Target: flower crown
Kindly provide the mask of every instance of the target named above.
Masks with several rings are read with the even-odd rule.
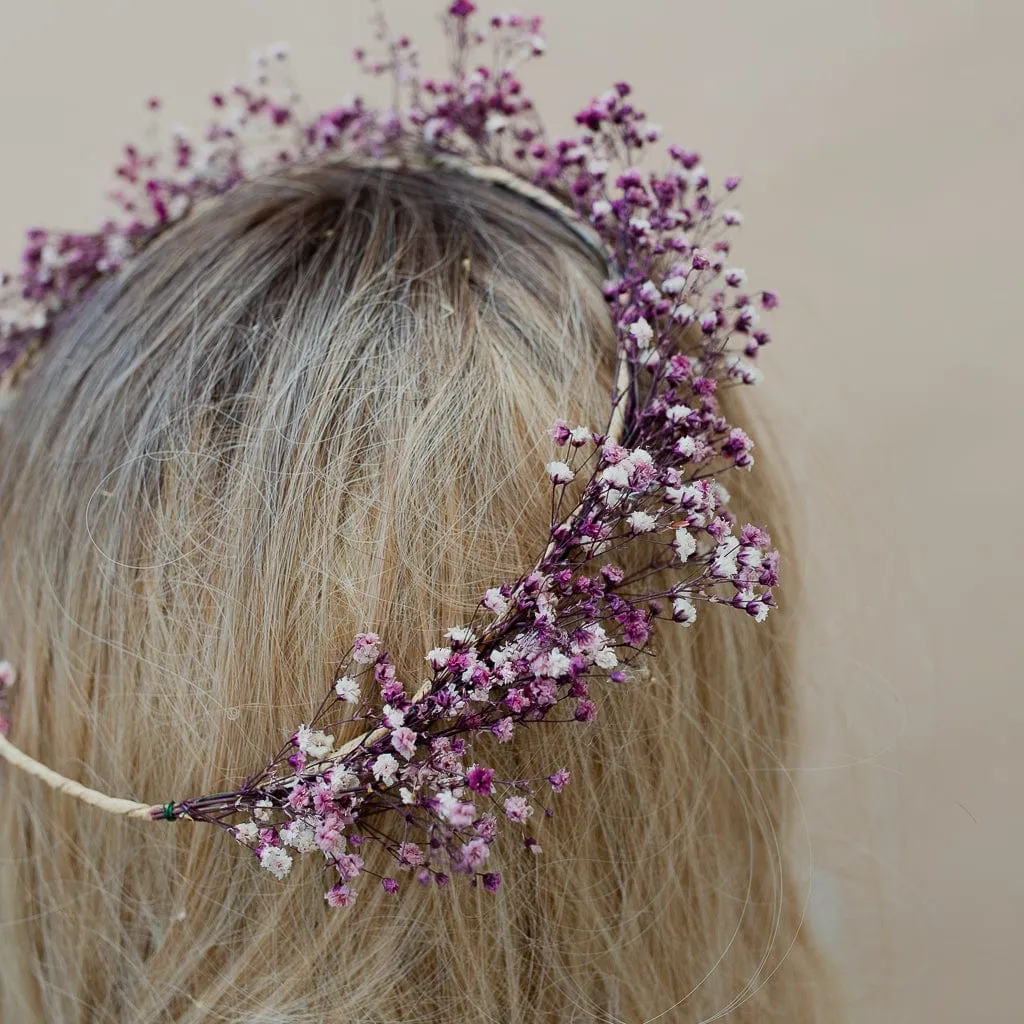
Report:
[[[487,748],[538,722],[592,722],[599,683],[626,684],[638,658],[651,654],[655,619],[691,626],[700,602],[731,605],[761,622],[773,606],[779,559],[764,528],[737,524],[716,474],[729,467],[752,468],[752,440],[719,413],[719,390],[760,380],[752,360],[770,337],[757,327],[759,311],[778,304],[773,292],[748,293],[743,270],[727,266],[731,246],[724,236],[742,217],[713,196],[698,153],[670,145],[668,171],[642,171],[636,162],[661,133],[631,101],[631,87],[621,82],[577,113],[578,135],[548,139],[515,69],[544,50],[539,19],[500,15],[478,30],[472,2],[455,0],[443,19],[452,43],[450,78],[422,78],[415,48],[376,18],[382,59],[354,51],[364,69],[395,81],[395,105],[376,111],[358,98],[308,118],[279,70],[287,60],[282,46],[255,55],[255,81],[212,96],[215,117],[199,141],[174,130],[166,153],[126,147],[115,198],[121,212],[93,234],[29,231],[20,274],[0,281],[0,381],[9,387],[26,370],[59,319],[199,203],[276,169],[330,162],[373,163],[415,157],[487,180],[545,206],[599,249],[612,271],[603,291],[618,338],[618,370],[608,422],[600,432],[558,420],[549,433],[560,453],[545,466],[553,489],[553,518],[538,561],[518,579],[487,589],[469,623],[449,629],[426,657],[430,678],[411,694],[377,634],[358,633],[323,702],[272,757],[233,791],[152,806],[109,797],[54,772],[14,747],[0,715],[0,754],[50,785],[109,812],[152,820],[192,819],[217,825],[253,851],[263,868],[283,879],[297,854],[318,854],[329,875],[328,904],[347,907],[370,870],[362,856],[372,844],[389,851],[395,870],[379,881],[392,894],[404,879],[445,886],[457,874],[494,892],[502,881],[489,859],[503,822],[525,826],[543,802],[542,788],[561,794],[571,775],[563,766],[540,778],[506,779],[487,764]],[[650,554],[642,568],[627,571],[617,563],[639,537]],[[14,681],[14,668],[1,662],[0,699]],[[494,58],[488,65],[473,62],[484,43]],[[354,723],[361,734],[342,744],[337,737]],[[740,182],[727,177],[726,194]]]

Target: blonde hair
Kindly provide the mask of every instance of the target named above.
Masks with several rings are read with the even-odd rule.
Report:
[[[249,184],[183,223],[77,312],[0,422],[0,650],[21,669],[11,727],[20,747],[62,773],[109,792],[153,803],[205,793],[256,768],[321,700],[335,663],[360,628],[381,632],[403,679],[419,684],[425,654],[445,627],[461,623],[488,586],[516,576],[535,559],[548,529],[547,426],[558,416],[600,427],[606,421],[616,348],[600,287],[605,270],[587,245],[549,213],[494,186],[453,174],[334,166]],[[492,759],[518,777],[567,765],[575,779],[538,832],[539,858],[508,841],[496,849],[507,885],[494,896],[458,883],[445,890],[408,883],[397,897],[367,884],[350,911],[328,909],[311,865],[277,883],[225,835],[198,824],[157,825],[114,819],[10,770],[1,772],[0,1017],[10,1021],[347,1022],[818,1021],[825,998],[821,966],[801,920],[804,898],[781,848],[793,805],[785,763],[792,734],[792,629],[785,613],[762,626],[729,609],[709,609],[692,629],[665,628],[649,677],[604,693],[593,725],[530,728]],[[785,557],[791,551],[769,457],[750,474],[728,475],[736,514],[768,523]]]

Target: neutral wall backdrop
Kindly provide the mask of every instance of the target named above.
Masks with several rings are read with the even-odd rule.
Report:
[[[735,0],[725,5],[669,0],[533,0],[546,19],[550,54],[528,74],[554,129],[567,128],[572,110],[625,77],[670,138],[702,150],[715,178],[740,169],[746,225],[738,239],[737,262],[782,293],[761,401],[776,419],[794,474],[804,570],[810,590],[802,687],[806,722],[796,775],[806,812],[796,844],[813,858],[808,911],[834,952],[846,982],[854,1021],[953,1024],[1024,1021],[1020,990],[1024,825],[1020,784],[1024,753],[1020,419],[1024,348],[1020,342],[1024,159],[1020,57],[1024,7],[1011,0]],[[246,73],[252,47],[290,40],[297,75],[311,102],[326,105],[358,84],[346,57],[353,43],[369,40],[366,0],[178,0],[173,4],[123,0],[0,0],[0,113],[3,143],[0,259],[12,267],[23,228],[35,224],[95,227],[119,145],[144,130],[143,97],[165,96],[171,123],[198,124],[209,92]],[[441,54],[433,1],[385,0],[391,19],[419,39],[428,62]]]

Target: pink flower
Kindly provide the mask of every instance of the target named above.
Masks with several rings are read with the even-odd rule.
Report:
[[[586,699],[578,700],[574,714],[574,718],[578,721],[583,722],[589,722],[596,716],[596,707],[592,700]]]
[[[494,587],[487,590],[485,594],[482,602],[484,606],[495,614],[500,616],[506,612],[509,606],[509,602],[501,593],[499,588]]]
[[[335,859],[335,866],[340,876],[347,881],[349,881],[357,877],[363,869],[364,864],[362,858],[357,854],[344,854]]]
[[[353,904],[356,898],[356,893],[343,883],[338,883],[325,893],[325,898],[329,905],[335,907],[347,907]]]
[[[389,894],[394,894],[398,892],[399,884],[396,879],[389,877],[385,877],[381,879],[381,884],[384,890]]]
[[[460,866],[470,872],[474,872],[483,866],[489,855],[490,849],[487,843],[481,838],[473,838],[461,849]]]
[[[398,853],[398,858],[400,862],[411,866],[416,866],[422,864],[425,858],[422,850],[417,844],[410,842],[405,842],[400,845]]]
[[[16,671],[10,662],[5,660],[0,662],[0,691],[6,690],[14,685],[16,678]]]
[[[488,873],[483,875],[483,885],[486,891],[491,892],[497,892],[501,885],[501,875],[499,871],[492,873]]]
[[[358,633],[355,638],[353,656],[354,660],[361,664],[371,664],[377,660],[379,653],[380,637],[375,633]]]
[[[563,767],[547,778],[554,792],[559,794],[568,785],[571,779],[571,773]]]
[[[504,802],[504,811],[507,818],[513,822],[522,823],[526,822],[533,813],[533,809],[523,797],[519,796],[508,797]]]
[[[407,760],[411,759],[415,751],[416,747],[417,733],[407,727],[403,726],[395,731],[392,735],[391,740],[392,747]]]

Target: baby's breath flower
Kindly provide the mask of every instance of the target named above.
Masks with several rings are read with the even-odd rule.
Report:
[[[556,484],[565,484],[569,483],[574,479],[575,475],[573,471],[566,463],[558,461],[553,461],[546,464],[546,470],[552,482]]]
[[[282,847],[266,845],[262,850],[259,856],[261,866],[279,879],[285,878],[291,870],[293,859]]]
[[[493,587],[486,590],[483,600],[483,605],[495,614],[500,616],[506,612],[509,606],[509,602],[501,593],[499,588]]]
[[[519,823],[525,822],[533,813],[533,809],[524,797],[518,796],[508,797],[504,802],[504,811],[507,818],[512,821]]]
[[[380,639],[376,633],[358,633],[355,639],[353,658],[360,664],[371,664],[378,659]]]
[[[644,511],[638,510],[631,513],[625,518],[628,525],[633,532],[638,534],[651,532],[655,530],[657,526],[657,521],[655,517]]]
[[[255,822],[249,821],[234,826],[233,831],[236,839],[240,842],[246,845],[252,845],[257,841],[259,834],[259,827]]]
[[[692,535],[684,528],[680,528],[676,530],[673,546],[681,562],[686,562],[693,554],[696,550],[696,542]]]
[[[426,659],[435,671],[439,671],[444,668],[447,664],[451,654],[451,649],[446,647],[444,648],[439,647],[433,649],[426,654]]]
[[[335,681],[335,691],[339,699],[351,703],[357,703],[360,698],[360,689],[358,684],[355,679],[344,674]]]
[[[356,898],[356,893],[348,886],[340,882],[334,886],[325,893],[325,899],[330,906],[335,907],[347,907],[353,904]]]
[[[640,349],[647,349],[654,336],[654,332],[646,318],[641,317],[629,327],[629,333]]]
[[[696,608],[687,598],[679,597],[673,601],[673,619],[685,626],[692,625],[696,618]]]
[[[379,781],[388,786],[393,785],[395,781],[399,763],[393,755],[385,753],[378,756],[373,763],[372,770],[374,777]]]
[[[399,753],[407,760],[411,759],[416,750],[417,734],[412,729],[403,726],[399,728],[392,734],[391,743],[394,749]]]

